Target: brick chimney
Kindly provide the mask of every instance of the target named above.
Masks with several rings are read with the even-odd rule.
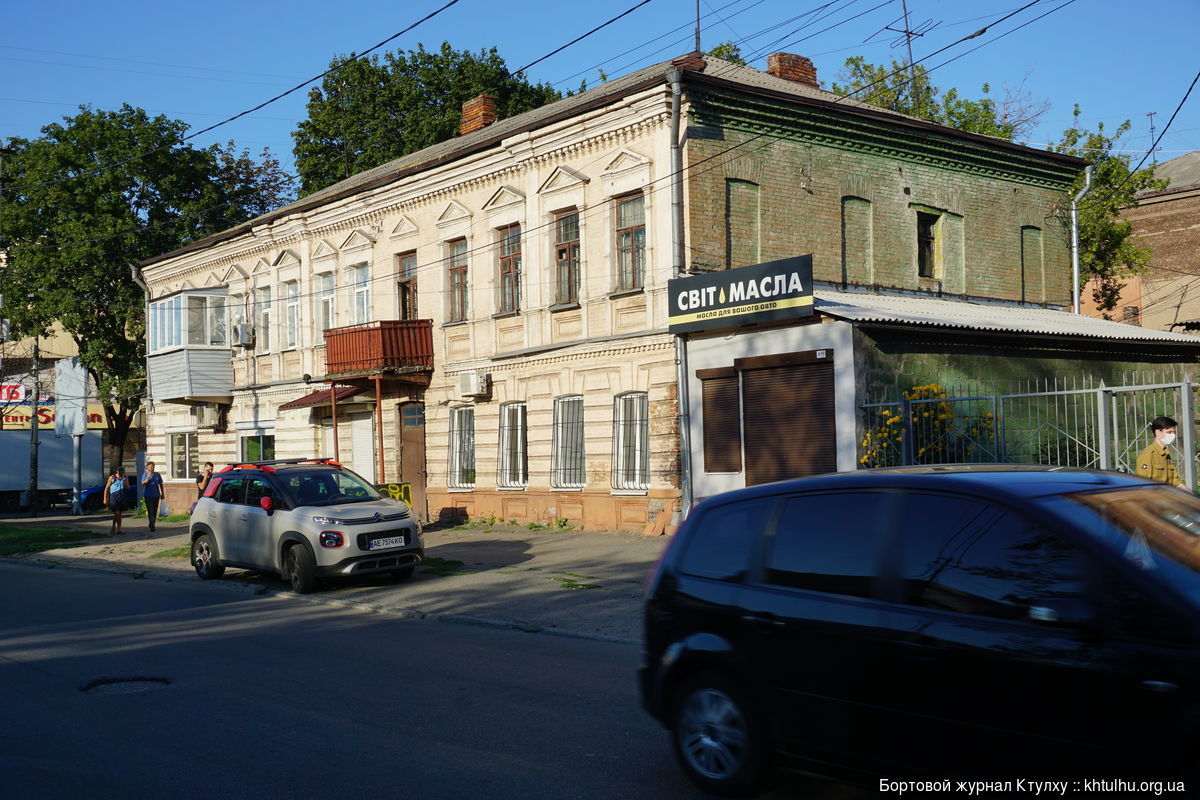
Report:
[[[460,135],[464,135],[486,127],[497,120],[496,98],[490,95],[482,94],[463,103],[462,108],[462,116],[460,128]]]
[[[815,68],[810,59],[806,57],[789,53],[779,52],[768,55],[768,74],[787,80],[796,82],[819,88]]]

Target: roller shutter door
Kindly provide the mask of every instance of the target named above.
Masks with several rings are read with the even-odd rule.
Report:
[[[746,484],[750,485],[837,471],[835,432],[833,366],[831,362],[745,370],[742,375],[743,413],[746,460]]]

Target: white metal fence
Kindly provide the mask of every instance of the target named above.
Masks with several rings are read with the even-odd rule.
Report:
[[[1169,416],[1180,423],[1173,454],[1186,484],[1195,488],[1197,471],[1194,391],[1200,386],[1184,381],[1178,382],[1001,394],[956,395],[935,386],[908,392],[903,400],[863,404],[863,432],[860,441],[860,465],[865,467],[944,463],[1019,463],[1085,467],[1135,472],[1137,454],[1151,441],[1150,422],[1158,416]]]

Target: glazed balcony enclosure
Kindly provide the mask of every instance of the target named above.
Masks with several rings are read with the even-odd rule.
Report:
[[[187,291],[149,303],[147,325],[147,367],[150,397],[159,402],[206,403],[229,403],[233,392],[232,345],[227,310],[227,297],[219,290],[207,289],[202,292]]]
[[[424,382],[433,368],[432,320],[383,320],[324,330],[325,345],[326,380],[379,376],[408,379]]]

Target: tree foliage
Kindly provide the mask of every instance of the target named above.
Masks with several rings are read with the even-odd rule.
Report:
[[[740,46],[731,40],[727,40],[718,44],[709,51],[708,54],[720,59],[739,65],[745,66],[747,63],[742,54]]]
[[[113,446],[122,447],[134,412],[140,407],[144,390],[144,295],[131,274],[132,265],[243,221],[287,200],[278,163],[268,157],[258,164],[231,146],[199,149],[181,143],[187,124],[125,105],[115,112],[82,107],[78,115],[44,126],[38,139],[13,139],[4,162],[4,180],[0,217],[0,248],[6,252],[7,265],[0,272],[0,293],[14,336],[45,334],[56,320],[76,340],[82,361],[99,387]]]
[[[462,103],[482,93],[496,97],[498,117],[505,118],[536,108],[562,96],[548,84],[530,84],[522,74],[511,75],[496,47],[476,53],[455,50],[446,42],[436,51],[426,50],[422,44],[415,50],[386,53],[383,58],[356,59],[353,55],[334,57],[329,74],[309,93],[308,116],[293,133],[295,160],[301,181],[300,193],[306,195],[368,169],[458,135]]]
[[[1077,104],[1074,109],[1074,126],[1064,131],[1060,142],[1051,150],[1085,159],[1096,166],[1091,189],[1079,203],[1080,253],[1081,282],[1095,281],[1092,288],[1093,299],[1106,319],[1118,303],[1124,283],[1123,278],[1143,272],[1148,268],[1152,251],[1131,239],[1132,225],[1119,216],[1120,210],[1134,204],[1137,192],[1167,188],[1169,181],[1155,178],[1152,167],[1132,171],[1129,154],[1115,152],[1116,144],[1132,125],[1129,120],[1124,121],[1111,136],[1105,132],[1103,123],[1098,123],[1096,132],[1079,128],[1080,109]],[[1070,196],[1074,197],[1083,187],[1086,178],[1080,174],[1071,189]],[[1062,204],[1056,213],[1069,223],[1069,199]]]
[[[1012,141],[1021,139],[1032,130],[1049,106],[1047,101],[1035,101],[1021,90],[1006,90],[1004,99],[998,102],[990,95],[990,85],[986,83],[981,87],[982,96],[975,100],[964,97],[954,88],[943,90],[932,84],[925,68],[920,65],[908,65],[894,61],[889,65],[870,64],[861,56],[848,58],[839,77],[844,83],[834,83],[830,91],[894,111],[962,130]]]

